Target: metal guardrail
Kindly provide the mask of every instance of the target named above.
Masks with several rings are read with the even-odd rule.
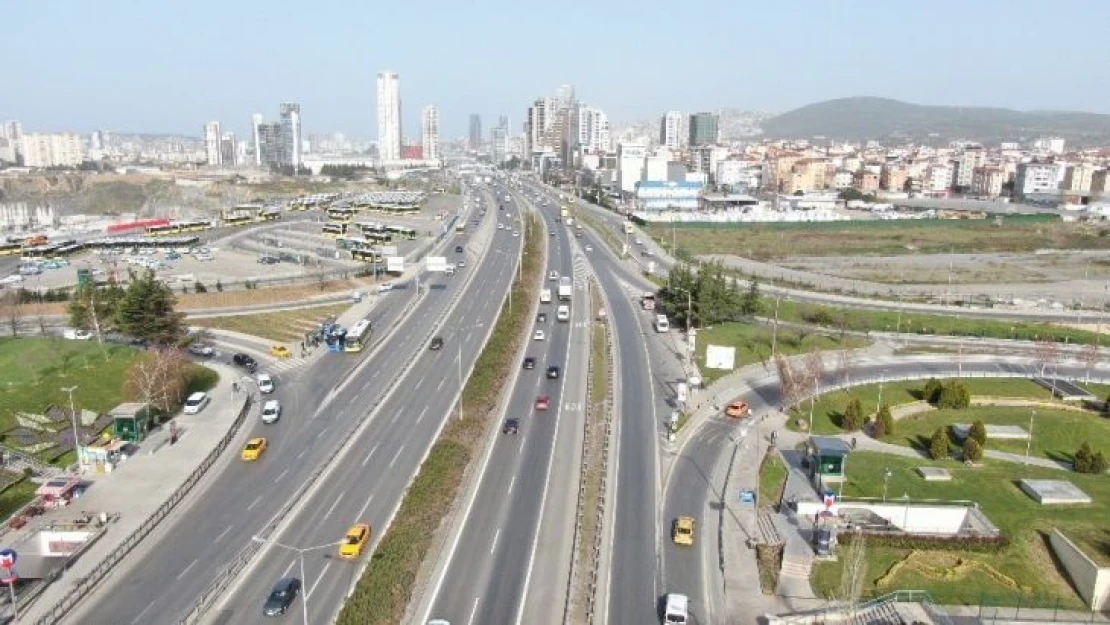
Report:
[[[107,574],[139,544],[165,519],[190,492],[218,459],[224,450],[229,446],[241,427],[254,402],[252,396],[248,395],[231,427],[205,459],[173,494],[114,550],[87,575],[79,580],[61,600],[36,621],[36,625],[50,625],[59,621],[93,590]]]

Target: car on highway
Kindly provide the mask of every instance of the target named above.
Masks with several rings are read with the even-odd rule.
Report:
[[[512,235],[514,237],[519,237],[519,231],[515,230],[513,230]]]
[[[249,355],[244,353],[236,353],[233,357],[233,362],[235,365],[240,366],[252,373],[256,371],[258,367],[257,361]]]
[[[241,455],[242,461],[254,461],[259,460],[268,448],[268,442],[266,438],[258,437],[249,439],[243,449]]]
[[[547,317],[546,313],[541,312],[537,314],[536,321],[538,323],[546,323],[547,319]]]
[[[559,275],[557,271],[550,271],[548,277],[549,281],[558,281],[559,277]]]
[[[505,228],[504,224],[498,223],[497,229],[500,230],[504,230]]]
[[[271,424],[275,423],[280,419],[281,411],[280,401],[276,400],[269,400],[264,403],[261,413],[261,421],[266,424]]]
[[[391,282],[387,282],[379,285],[378,288],[378,293],[384,293],[393,290],[394,286]]]
[[[371,536],[371,529],[369,524],[361,523],[352,526],[346,534],[339,548],[339,556],[342,558],[356,558],[360,556]]]
[[[750,416],[750,407],[746,402],[737,400],[729,403],[726,407],[725,412],[726,415],[733,418],[742,418]]]
[[[273,256],[265,255],[258,258],[258,263],[266,265],[271,265],[280,263],[280,258]]]
[[[547,368],[546,373],[546,377],[549,379],[558,379],[560,375],[560,367],[556,365],[552,365]]]
[[[92,334],[88,331],[83,329],[66,329],[63,334],[65,339],[74,340],[89,340],[92,338]]]
[[[186,400],[183,407],[183,414],[197,414],[207,406],[210,401],[210,397],[204,392],[199,391],[191,394]]]
[[[545,331],[541,329],[538,329],[534,331],[533,339],[538,341],[542,341],[546,339]]]
[[[463,246],[461,245],[457,245],[455,248],[455,252],[458,253],[463,253]]]
[[[519,431],[519,419],[513,418],[508,418],[504,423],[502,430],[502,434],[511,434],[516,435]]]
[[[527,370],[531,370],[535,368],[536,360],[534,357],[529,356],[524,358],[523,363],[523,369]]]
[[[198,356],[212,356],[215,350],[210,346],[199,342],[195,342],[189,345],[188,350],[191,353]]]
[[[286,577],[281,579],[276,583],[265,601],[263,608],[263,612],[265,616],[280,616],[285,614],[295,599],[301,587],[301,583],[299,579],[291,577]]]
[[[282,345],[272,345],[269,350],[271,355],[275,357],[284,359],[292,357],[292,352],[286,346]]]
[[[466,266],[466,262],[463,260],[461,260],[457,262],[457,267],[459,268],[463,268]]]
[[[535,410],[547,410],[550,406],[551,400],[549,395],[544,394],[537,397],[534,403]]]
[[[434,351],[439,350],[443,347],[444,343],[444,339],[440,336],[434,336],[429,345],[429,349]]]
[[[256,381],[260,392],[264,394],[269,394],[275,392],[275,385],[272,377],[268,374],[263,373],[261,374],[257,374]]]
[[[554,230],[553,230],[549,232],[549,236],[555,236],[556,234]]]
[[[689,601],[686,595],[675,593],[668,593],[665,598],[664,603],[664,612],[663,623],[666,625],[686,625],[688,622],[688,607]]]
[[[584,250],[587,252],[592,252],[593,250],[592,246],[588,244],[584,246]]]
[[[687,516],[680,516],[673,521],[672,532],[672,540],[677,545],[693,545],[694,541],[695,521],[693,517]]]

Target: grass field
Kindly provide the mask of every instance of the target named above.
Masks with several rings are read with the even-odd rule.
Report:
[[[788,475],[787,468],[776,450],[773,450],[766,455],[760,468],[760,479],[759,506],[771,506],[778,503]]]
[[[350,307],[350,303],[344,303],[276,312],[188,319],[190,325],[227,330],[265,338],[280,343],[296,342],[302,339],[305,333],[318,327],[321,320],[329,316],[338,316]]]
[[[1102,551],[1099,557],[1106,557],[1105,519],[1110,515],[1110,481],[1103,476],[1067,474],[1069,480],[1093,497],[1094,504],[1082,506],[1041,507],[1021,491],[1016,482],[1024,478],[1060,478],[1060,471],[996,462],[973,469],[951,461],[939,463],[862,451],[852,453],[848,466],[849,480],[842,491],[845,497],[881,497],[886,467],[892,470],[888,491],[895,500],[907,492],[915,500],[938,499],[977,501],[990,520],[1012,539],[1012,545],[997,555],[946,551],[912,551],[882,547],[868,548],[868,573],[864,586],[866,596],[881,595],[896,589],[926,589],[939,604],[974,604],[982,601],[1005,605],[1042,606],[1081,609],[1081,600],[1056,565],[1048,548],[1047,533],[1056,526],[1074,536],[1091,536]],[[812,579],[815,592],[826,597],[840,587],[841,563],[816,564]],[[914,468],[926,465],[945,466],[953,475],[952,482],[926,482],[915,475]],[[905,561],[897,570],[891,571],[892,565]]]
[[[846,256],[949,253],[1033,252],[1039,249],[1110,249],[1110,227],[1064,222],[1054,218],[1038,216],[1013,216],[980,220],[872,220],[868,221],[730,225],[712,224],[677,225],[674,234],[679,249],[688,254],[736,254],[766,261],[800,255],[815,256]],[[668,225],[647,226],[646,231],[657,240],[670,244],[673,229]]]
[[[822,394],[814,404],[813,413],[814,417],[813,434],[841,433],[840,420],[849,400],[854,397],[860,399],[865,414],[870,416],[877,410],[879,399],[879,384],[855,386],[846,390],[837,390]],[[984,396],[1026,398],[1050,400],[1050,392],[1031,380],[1023,378],[966,378],[961,380],[972,396]],[[882,401],[892,407],[920,400],[926,380],[892,382],[882,384]],[[797,430],[797,418],[809,419],[810,403],[807,399],[792,411],[792,417],[788,423],[788,428]],[[898,433],[901,422],[895,425]]]
[[[1110,456],[1110,420],[1098,413],[1036,407],[1033,422],[1033,434],[1030,449],[1030,455],[1065,462],[1072,462],[1074,453],[1083,442],[1088,442],[1094,451],[1101,451]],[[971,424],[980,419],[986,424],[1020,426],[1028,432],[1032,413],[1029,407],[973,406],[963,410],[939,410],[906,417],[897,421],[895,436],[887,437],[886,442],[923,447],[937,427],[942,427],[949,431],[948,426],[955,423]],[[1025,454],[1027,442],[1018,440],[992,440],[988,438],[987,449],[1019,454]],[[953,442],[958,442],[954,436],[950,436]]]
[[[735,368],[755,363],[765,363],[773,369],[774,365],[771,361],[771,348],[773,337],[773,328],[763,325],[738,322],[730,322],[698,330],[696,358],[706,385],[727,374],[727,370],[709,369],[705,367],[706,345],[731,346],[736,348]],[[848,336],[841,342],[838,338],[809,331],[804,332],[780,327],[778,334],[776,352],[789,355],[812,351],[862,347],[868,344],[864,339]]]

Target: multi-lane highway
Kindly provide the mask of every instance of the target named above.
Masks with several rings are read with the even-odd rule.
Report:
[[[465,625],[477,623],[561,623],[573,540],[574,508],[578,475],[587,361],[589,307],[585,300],[585,276],[576,268],[569,234],[552,210],[540,210],[550,234],[545,275],[573,277],[575,288],[570,308],[573,314],[569,322],[556,321],[557,299],[537,307],[547,320],[534,323],[534,330],[545,330],[546,341],[531,340],[524,353],[535,360],[534,370],[520,370],[505,417],[520,419],[519,434],[498,434],[458,538],[448,548],[446,567],[437,573],[423,616]],[[533,408],[538,395],[550,395],[550,408],[542,411]],[[559,367],[559,378],[551,379],[545,373],[550,365]],[[544,286],[555,292],[558,281],[546,276]]]
[[[374,411],[367,425],[357,434],[347,454],[306,503],[273,539],[297,546],[338,541],[356,519],[371,521],[380,533],[451,408],[458,385],[455,359],[461,346],[464,372],[480,352],[486,333],[477,324],[489,325],[514,273],[522,239],[499,231],[490,242],[491,253],[451,277],[439,276],[421,280],[422,298],[408,313],[399,331],[374,346],[368,358],[336,353],[278,383],[284,412],[278,425],[249,424],[243,432],[269,438],[270,448],[258,463],[241,463],[236,450],[228,455],[201,494],[127,563],[127,568],[75,615],[82,623],[122,623],[171,622],[188,611],[220,571],[259,532],[322,461],[344,442],[354,422]],[[217,613],[226,622],[250,622],[261,616],[261,605],[271,585],[286,568],[288,555],[274,549],[261,552],[255,572]],[[307,584],[320,600],[313,602],[314,623],[329,620],[339,608],[355,565],[314,558],[307,567]],[[412,285],[388,295],[372,314],[382,331],[416,288]],[[446,313],[441,334],[447,342],[442,351],[429,351],[426,340]],[[471,272],[479,273],[452,311],[446,310]],[[404,379],[396,379],[415,355],[416,360]],[[493,210],[484,219],[497,220]]]

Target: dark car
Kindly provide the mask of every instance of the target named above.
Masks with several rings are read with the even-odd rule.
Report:
[[[264,605],[263,610],[265,616],[277,616],[284,615],[295,599],[301,587],[301,583],[299,579],[291,577],[286,577],[278,581],[267,598]]]
[[[439,350],[444,346],[444,341],[442,337],[436,336],[430,341],[429,348],[432,350]]]
[[[461,245],[457,245],[455,248],[455,252],[458,253],[463,253],[463,246]]]
[[[258,364],[252,356],[242,353],[236,353],[233,357],[233,363],[244,368],[253,373],[258,368]]]
[[[525,357],[523,363],[523,368],[526,370],[531,370],[535,368],[536,361],[534,357]]]
[[[263,256],[258,259],[259,264],[270,265],[280,263],[280,259],[278,257],[270,256]]]
[[[560,373],[560,369],[557,365],[552,365],[547,368],[546,374],[547,378],[551,379],[555,379],[559,378]]]
[[[502,431],[503,434],[517,434],[519,430],[519,420],[515,418],[511,418],[506,420],[503,426]]]
[[[546,313],[538,313],[536,319],[537,323],[544,323],[547,321],[547,317]]]

